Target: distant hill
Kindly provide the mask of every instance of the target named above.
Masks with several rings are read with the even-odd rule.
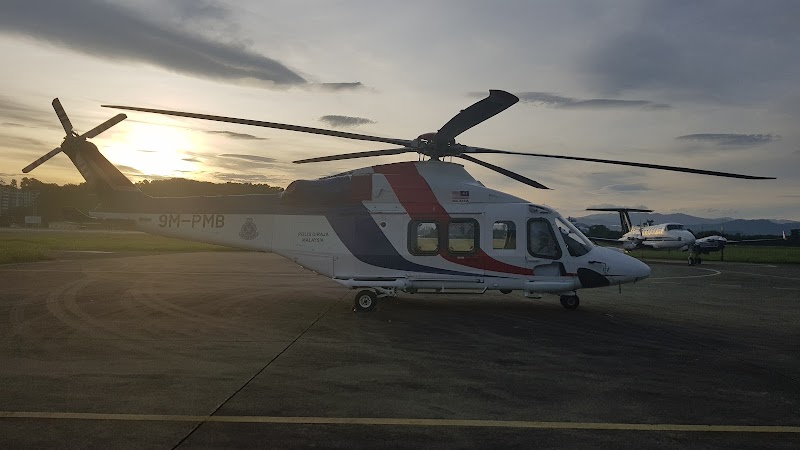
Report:
[[[784,230],[788,236],[789,230],[800,228],[800,222],[784,220],[752,219],[734,219],[729,217],[717,218],[704,218],[683,214],[635,213],[630,213],[633,224],[640,224],[652,219],[655,224],[669,222],[680,223],[695,232],[715,230],[729,234],[756,235],[781,235]],[[600,213],[575,218],[578,222],[588,225],[603,225],[613,230],[620,230],[620,225],[618,213]]]

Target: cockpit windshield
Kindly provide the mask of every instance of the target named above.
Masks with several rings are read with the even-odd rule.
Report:
[[[574,225],[560,217],[556,217],[555,221],[570,254],[570,255],[575,257],[585,255],[594,247],[590,240],[577,229]]]
[[[684,228],[685,227],[681,224],[669,224],[666,226],[666,230],[683,230]]]

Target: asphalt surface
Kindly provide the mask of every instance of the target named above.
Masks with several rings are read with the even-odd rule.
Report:
[[[563,309],[554,295],[530,300],[515,293],[456,296],[410,295],[381,300],[374,313],[355,314],[352,310],[353,292],[273,255],[257,253],[196,253],[163,255],[61,255],[68,260],[0,266],[0,448],[173,448],[276,447],[371,448],[424,447],[799,448],[800,432],[800,267],[708,262],[698,267],[651,261],[652,278],[634,285],[580,291],[582,307],[574,311]]]

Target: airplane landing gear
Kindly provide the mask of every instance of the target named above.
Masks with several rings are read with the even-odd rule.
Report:
[[[579,304],[579,297],[576,295],[565,295],[560,297],[560,301],[562,305],[567,309],[574,309],[578,308]]]
[[[694,256],[690,255],[688,259],[688,263],[690,266],[693,265],[700,265],[702,261],[700,256]]]
[[[372,311],[375,307],[377,303],[377,295],[374,291],[370,290],[362,290],[357,293],[354,300],[354,311],[361,312],[367,312]]]

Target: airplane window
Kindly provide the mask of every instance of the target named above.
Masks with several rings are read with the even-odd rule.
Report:
[[[593,246],[591,242],[572,224],[560,217],[556,217],[556,223],[569,252],[571,256],[581,256],[589,252]]]
[[[493,226],[493,233],[492,237],[493,243],[493,249],[516,249],[516,229],[514,221],[496,221]]]
[[[530,254],[534,256],[551,259],[559,259],[562,255],[560,246],[558,244],[552,228],[549,222],[543,218],[533,218],[528,221],[528,249]]]
[[[682,224],[670,224],[665,228],[668,230],[681,230],[684,228]]]
[[[473,219],[455,219],[450,222],[448,226],[448,250],[452,253],[474,253],[478,247],[478,239],[479,235],[478,228],[478,223]]]
[[[410,223],[409,232],[409,249],[412,254],[423,255],[433,255],[438,253],[439,249],[439,230],[437,222],[433,221],[414,221]]]

